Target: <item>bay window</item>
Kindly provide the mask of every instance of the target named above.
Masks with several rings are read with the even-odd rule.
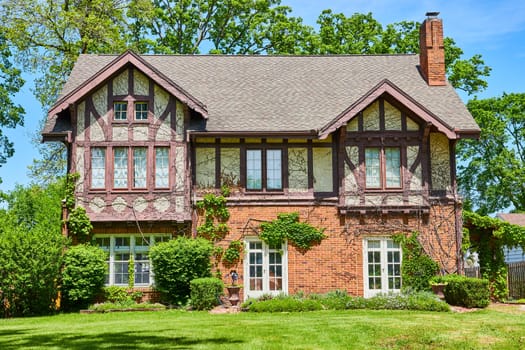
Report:
[[[120,147],[113,149],[114,155],[114,163],[113,182],[114,188],[118,188],[120,189],[128,187],[128,148]]]
[[[147,161],[147,149],[143,147],[133,148],[133,188],[146,188]]]
[[[155,188],[169,188],[169,149],[166,147],[155,147]]]

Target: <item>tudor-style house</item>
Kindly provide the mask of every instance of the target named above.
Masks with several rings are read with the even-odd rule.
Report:
[[[445,272],[461,270],[461,202],[456,192],[455,151],[457,140],[479,136],[479,128],[445,76],[442,20],[431,15],[421,26],[421,55],[252,56],[190,55],[138,55],[130,51],[118,56],[81,54],[55,105],[51,108],[43,133],[44,141],[62,141],[68,146],[69,170],[80,174],[76,189],[77,205],[85,208],[94,228],[94,239],[108,254],[108,285],[127,285],[130,258],[135,265],[135,286],[147,288],[155,281],[148,259],[149,246],[182,234],[194,235],[201,219],[194,206],[203,194],[219,190],[223,184],[232,189],[228,201],[230,231],[220,244],[225,246],[232,240],[244,241],[244,254],[237,266],[245,298],[267,293],[322,292],[343,288],[352,294],[368,296],[401,289],[401,249],[392,239],[392,234],[418,231],[420,241]],[[299,212],[300,220],[325,229],[326,239],[306,252],[290,244],[270,247],[258,238],[258,224],[285,212]]]

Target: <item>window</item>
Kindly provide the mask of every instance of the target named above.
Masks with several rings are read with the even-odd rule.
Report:
[[[108,266],[106,278],[106,285],[128,285],[130,276],[130,263],[133,262],[134,276],[134,285],[139,286],[147,286],[153,284],[153,274],[149,257],[149,249],[153,244],[171,239],[170,235],[145,235],[143,236],[129,235],[127,236],[95,236],[94,240],[96,244],[107,253],[107,257],[106,262]]]
[[[148,103],[146,102],[136,102],[134,106],[135,106],[135,120],[147,120],[148,118]]]
[[[166,147],[156,147],[155,150],[155,188],[169,188],[169,157],[168,159],[169,149]]]
[[[115,102],[114,105],[114,120],[126,120],[127,118],[127,102]]]
[[[365,155],[366,177],[366,188],[375,188],[379,189],[388,188],[401,188],[401,170],[400,149],[396,147],[378,148],[365,148]]]
[[[128,148],[114,148],[114,172],[113,176],[114,184],[114,188],[128,188]]]
[[[133,170],[134,168],[133,187],[136,188],[146,188],[147,161],[146,160],[147,149],[143,147],[138,148],[133,148]]]
[[[265,188],[268,190],[282,190],[282,150],[278,149],[270,149],[266,150],[256,149],[246,150],[246,188],[249,190],[262,190]]]
[[[105,188],[105,148],[95,147],[97,148],[91,148],[91,188]]]

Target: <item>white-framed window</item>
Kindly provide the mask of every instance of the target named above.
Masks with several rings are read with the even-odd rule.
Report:
[[[105,167],[106,157],[106,149],[101,147],[92,147],[91,150],[91,188],[99,189],[100,188],[105,188],[105,171],[106,165]]]
[[[365,297],[371,297],[379,293],[400,292],[402,283],[401,274],[402,253],[399,243],[394,242],[391,238],[383,237],[371,237],[363,239],[364,260],[363,264],[364,274],[364,285]]]
[[[114,106],[113,104],[114,110],[114,120],[127,120],[127,102],[121,101],[117,102],[114,102]]]
[[[134,286],[148,286],[153,284],[154,280],[154,276],[149,258],[149,253],[150,247],[156,243],[167,241],[171,239],[171,235],[164,235],[160,234],[150,235],[128,235],[94,235],[94,243],[107,253],[107,257],[106,261],[108,266],[106,277],[106,285],[129,286],[130,271],[129,264],[133,260],[134,282]]]
[[[367,147],[365,151],[366,184],[366,188],[371,189],[378,189],[401,188],[401,166],[400,147]]]
[[[133,150],[133,188],[146,188],[147,168],[147,148],[143,147],[134,147]]]
[[[114,158],[113,178],[114,188],[128,188],[128,148],[122,147],[113,148]]]
[[[155,188],[169,188],[169,147],[155,147]]]
[[[148,103],[146,102],[135,102],[134,106],[135,110],[135,120],[147,120],[148,118]]]
[[[246,152],[246,190],[282,190],[282,149],[248,149]]]

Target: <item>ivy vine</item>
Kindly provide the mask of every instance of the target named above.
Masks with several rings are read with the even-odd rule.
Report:
[[[71,173],[66,176],[65,195],[65,206],[68,212],[68,216],[66,223],[70,235],[76,236],[78,240],[83,242],[87,241],[92,231],[93,227],[87,215],[86,211],[83,207],[75,206],[75,187],[79,177],[79,173]]]
[[[425,251],[418,239],[419,232],[413,232],[410,236],[406,236],[403,234],[396,234],[392,237],[395,242],[401,245],[403,257],[401,267],[401,275],[403,283],[402,288],[405,290],[409,288],[424,291],[430,289],[430,280],[435,277],[439,270],[439,266],[437,262],[432,259]]]
[[[508,294],[507,277],[507,269],[504,259],[503,246],[514,247],[519,246],[525,250],[525,227],[511,224],[502,220],[481,215],[467,211],[463,211],[464,231],[464,236],[469,237],[470,246],[471,250],[477,251],[479,259],[481,276],[489,280],[492,297],[498,301],[505,300]]]
[[[196,228],[199,236],[206,238],[213,242],[222,239],[229,232],[229,228],[226,223],[230,216],[229,210],[226,206],[227,201],[224,195],[206,194],[202,200],[198,201],[196,205],[198,209],[204,211],[204,223]]]
[[[230,243],[228,247],[224,252],[222,259],[224,261],[228,264],[231,265],[235,264],[240,258],[241,254],[243,250],[243,244],[240,240],[235,240],[231,242]]]
[[[279,213],[276,219],[270,222],[265,222],[260,225],[261,230],[260,237],[264,242],[271,246],[280,246],[286,240],[298,248],[304,251],[311,249],[312,246],[321,242],[327,236],[323,233],[325,229],[318,229],[305,222],[299,222],[299,213],[295,212],[290,213]]]

